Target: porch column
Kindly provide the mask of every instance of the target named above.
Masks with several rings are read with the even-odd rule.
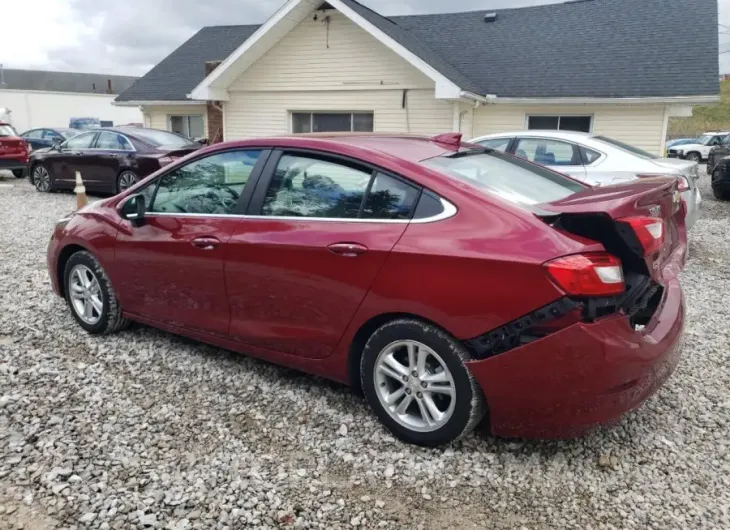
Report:
[[[220,102],[206,101],[207,127],[207,137],[210,144],[218,143],[224,141],[223,132],[223,114]],[[205,73],[206,77],[221,64],[221,61],[209,61],[205,63]]]

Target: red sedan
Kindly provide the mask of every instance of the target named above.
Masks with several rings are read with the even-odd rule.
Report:
[[[506,154],[460,142],[460,135],[448,134],[433,138],[365,135],[285,137],[229,142],[200,150],[155,173],[123,193],[84,208],[58,223],[48,249],[48,266],[55,292],[65,298],[80,327],[93,334],[116,333],[132,320],[350,384],[362,390],[380,420],[399,438],[419,445],[439,445],[457,440],[472,430],[487,412],[492,433],[503,436],[562,437],[579,435],[595,424],[611,421],[639,405],[667,379],[677,364],[684,317],[683,297],[677,277],[687,257],[684,216],[676,180],[657,178],[602,188],[590,188],[567,177]]]

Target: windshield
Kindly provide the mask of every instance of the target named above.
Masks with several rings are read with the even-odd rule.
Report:
[[[639,156],[650,159],[657,159],[661,157],[631,145],[608,137],[602,136],[595,136],[594,139],[604,142],[620,149]]]
[[[0,126],[0,137],[8,137],[17,136],[17,134],[11,125],[3,124],[1,125]]]
[[[447,175],[469,183],[488,193],[522,206],[527,206],[560,200],[583,190],[585,186],[560,174],[512,156],[496,152],[485,153],[481,152],[472,153],[462,152],[456,155],[440,156],[423,161],[422,163]]]
[[[186,147],[195,146],[196,144],[190,140],[179,135],[163,131],[152,129],[136,129],[133,134],[139,137],[143,140],[157,147],[161,146],[176,147]]]

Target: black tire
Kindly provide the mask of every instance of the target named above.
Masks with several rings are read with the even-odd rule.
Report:
[[[686,159],[694,162],[701,163],[702,159],[701,154],[697,152],[691,152],[686,155]]]
[[[49,171],[42,162],[31,167],[30,180],[38,192],[47,193],[53,191],[54,187],[54,180]],[[43,171],[48,177],[47,184],[43,182]]]
[[[448,334],[437,327],[415,319],[399,319],[385,324],[376,330],[368,340],[362,354],[360,368],[362,389],[369,404],[382,423],[397,437],[405,442],[421,446],[432,447],[452,443],[461,439],[471,432],[481,421],[486,411],[486,404],[482,391],[464,363],[472,359],[464,346]],[[453,380],[454,397],[445,399],[455,399],[453,411],[447,421],[435,430],[424,432],[407,427],[395,419],[382,403],[376,388],[376,365],[379,355],[398,341],[414,341],[423,345],[437,354],[446,366]],[[422,404],[414,401],[417,410]],[[411,397],[413,391],[405,390]],[[407,383],[399,383],[406,389]],[[385,386],[384,382],[377,386]]]
[[[26,175],[27,170],[25,169],[15,169],[11,171],[16,179],[17,178],[20,179],[25,177]]]
[[[72,314],[81,327],[91,334],[96,335],[112,334],[125,328],[129,325],[128,319],[124,318],[114,290],[106,273],[96,258],[90,253],[86,251],[79,251],[72,255],[66,263],[63,276],[65,296],[67,303]],[[72,300],[72,293],[71,276],[78,265],[80,270],[86,269],[91,273],[98,283],[99,288],[97,292],[101,295],[102,309],[98,316],[98,321],[91,323],[84,320],[79,314]]]
[[[721,191],[718,189],[713,187],[713,193],[716,199],[717,199],[721,201],[730,201],[730,193],[725,192]]]
[[[117,179],[117,184],[116,189],[117,193],[121,193],[130,187],[135,184],[140,180],[138,176],[133,171],[129,170],[122,170]],[[134,182],[129,185],[130,179]]]

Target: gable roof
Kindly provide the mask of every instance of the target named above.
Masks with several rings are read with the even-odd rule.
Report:
[[[495,22],[484,22],[485,11],[443,14],[384,17],[354,0],[339,0],[348,8],[463,90],[481,95],[493,94],[501,98],[610,98],[716,96],[719,91],[717,0],[580,0],[558,4],[498,10]],[[204,65],[206,61],[225,59],[246,41],[259,27],[259,25],[205,27],[119,97],[116,101],[185,101],[189,93],[205,78]]]
[[[188,101],[187,95],[205,76],[205,63],[209,61],[222,61],[227,57],[258,29],[259,25],[246,25],[242,26],[219,26],[205,27],[184,43],[116,99],[117,102],[134,101]]]
[[[46,71],[3,68],[2,73],[2,83],[0,83],[0,89],[78,93],[119,94],[126,91],[138,78],[137,77],[100,74]]]

